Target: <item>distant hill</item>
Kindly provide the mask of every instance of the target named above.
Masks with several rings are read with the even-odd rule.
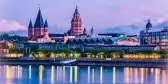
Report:
[[[104,32],[108,32],[109,34],[109,32],[113,33],[120,32],[118,33],[132,34],[140,34],[138,33],[142,30],[145,30],[145,24],[143,23],[137,23],[139,24],[135,24],[123,26],[119,26],[106,28]],[[168,21],[164,21],[164,22],[157,24],[153,25],[153,31],[160,31],[166,26],[168,26]]]
[[[168,21],[165,21],[161,23],[156,25],[153,27],[155,31],[157,31],[161,30],[166,26],[168,26]]]
[[[28,34],[27,36],[27,30],[16,30],[18,31],[14,31],[6,32],[10,35],[13,36],[13,35],[26,36],[27,38]]]
[[[134,34],[138,35],[141,30],[145,30],[145,24],[146,23],[143,22],[139,23],[128,25],[121,26],[111,27],[101,29],[101,32],[100,29],[94,29],[98,32],[95,33],[123,33],[127,34],[131,35],[130,34],[134,35]],[[168,21],[164,21],[164,22],[158,24],[154,24],[153,27],[153,31],[159,31],[163,29],[163,27],[168,26]],[[64,32],[68,31],[69,28],[65,28],[51,27],[49,31],[51,33],[66,33]],[[27,30],[16,30],[18,31],[14,31],[6,32],[10,35],[16,35],[23,36],[27,36]]]

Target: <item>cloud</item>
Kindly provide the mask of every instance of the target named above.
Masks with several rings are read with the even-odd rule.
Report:
[[[4,32],[15,31],[20,30],[24,30],[27,28],[25,26],[16,21],[7,20],[3,19],[0,19],[0,32]]]
[[[137,30],[145,29],[145,24],[144,20],[151,19],[150,17],[162,17],[156,20],[156,22],[151,22],[154,24],[153,25],[164,22],[166,20],[168,20],[168,11],[165,11],[165,8],[168,8],[168,0],[104,0],[53,0],[49,0],[51,1],[45,0],[17,0],[17,2],[14,0],[0,0],[0,9],[1,11],[0,18],[8,19],[13,20],[19,22],[23,24],[28,24],[30,18],[32,18],[33,23],[34,22],[38,11],[38,4],[41,4],[41,9],[43,16],[43,17],[47,17],[49,25],[49,31],[52,33],[63,33],[67,31],[71,26],[70,27],[70,22],[72,18],[73,12],[74,14],[75,5],[78,5],[79,12],[80,12],[83,24],[82,23],[83,28],[85,27],[90,29],[93,25],[95,27],[95,31],[100,31],[95,33],[98,33],[103,31],[107,28],[118,27],[122,27],[122,29],[125,32],[129,30],[129,32],[132,33],[138,34],[140,32]],[[143,22],[142,26],[138,27],[139,28],[134,28],[131,31],[130,25],[134,24],[134,26],[136,22]],[[138,32],[135,33],[133,30],[134,30]],[[18,5],[18,2],[22,4]],[[123,26],[127,25],[124,28]],[[0,28],[1,32],[2,28]],[[55,25],[57,26],[52,26]]]

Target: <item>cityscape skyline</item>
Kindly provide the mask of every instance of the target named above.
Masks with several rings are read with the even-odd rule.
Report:
[[[148,84],[168,84],[168,12],[166,8],[168,8],[168,0],[0,0],[0,73],[0,83],[5,84],[11,83],[18,84],[47,84],[45,83],[60,84],[102,84],[137,84],[141,83]]]
[[[157,27],[158,25],[156,24],[161,23],[167,21],[166,11],[163,11],[166,6],[166,0],[159,1],[155,0],[151,0],[147,1],[144,0],[138,1],[129,0],[128,2],[114,1],[114,3],[108,3],[112,1],[109,1],[105,2],[101,0],[97,1],[93,0],[88,3],[89,1],[88,0],[84,1],[76,1],[78,0],[66,1],[69,3],[65,3],[65,1],[54,1],[54,0],[49,2],[41,0],[32,1],[24,1],[18,0],[21,4],[17,6],[18,3],[10,0],[1,0],[1,6],[0,10],[2,10],[2,14],[0,14],[0,27],[1,27],[0,31],[4,31],[9,32],[7,31],[26,30],[27,32],[27,28],[29,20],[36,17],[36,16],[39,6],[38,4],[42,4],[40,6],[44,17],[47,17],[49,24],[49,32],[54,33],[65,33],[70,27],[70,22],[72,18],[73,13],[76,6],[77,5],[82,18],[83,24],[82,28],[90,28],[94,26],[96,32],[116,32],[120,31],[121,32],[126,33],[125,30],[129,30],[127,32],[131,34],[138,34],[140,30],[144,30],[146,22],[144,22],[144,20],[151,19],[155,30],[155,23]],[[160,7],[156,8],[155,5],[162,5],[162,7]],[[157,30],[159,30],[164,27],[162,27]],[[92,5],[93,3],[94,1],[94,5]],[[50,6],[46,6],[49,5],[50,3]],[[50,10],[53,9],[54,7],[54,10]],[[134,31],[135,29],[135,32],[131,32]]]

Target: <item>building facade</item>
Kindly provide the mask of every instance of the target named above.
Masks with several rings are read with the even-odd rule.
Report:
[[[31,20],[30,20],[28,28],[28,41],[31,42],[50,42],[51,39],[50,38],[48,34],[48,24],[47,19],[44,21],[46,22],[44,22],[41,12],[40,8],[39,10],[35,21],[34,27],[33,25]]]
[[[139,39],[138,41],[136,38],[132,37],[127,37],[123,36],[125,37],[94,37],[80,38],[72,38],[68,39],[67,44],[89,44],[100,45],[104,45],[108,44],[113,45],[140,45]]]
[[[143,45],[153,45],[160,46],[161,49],[168,49],[168,27],[163,27],[165,28],[161,31],[155,31],[157,32],[152,31],[152,24],[148,21],[147,25],[146,26],[146,30],[140,31],[140,44]]]
[[[82,29],[82,20],[77,5],[76,8],[72,18],[73,17],[71,21],[71,27],[69,31],[72,31],[72,33],[74,36],[80,37],[80,36],[87,35],[87,36],[94,36],[94,30],[93,27],[91,28],[90,33],[87,33],[87,29],[85,27],[84,30]],[[82,31],[83,31],[83,32]]]
[[[73,16],[71,23],[71,28],[74,35],[79,36],[81,33],[82,35],[82,22],[79,11],[77,7],[77,5],[74,13]]]

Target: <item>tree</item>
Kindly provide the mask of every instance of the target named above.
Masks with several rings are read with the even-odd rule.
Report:
[[[164,50],[161,50],[157,52],[161,55],[162,58],[168,58],[168,51]]]
[[[111,49],[110,51],[109,49],[108,56],[109,54],[111,58],[121,58],[121,56],[123,56],[125,52],[123,50],[119,49]]]
[[[6,33],[1,35],[0,36],[0,40],[15,41],[27,42],[28,41],[28,37],[20,36],[16,35],[12,36],[10,36]]]
[[[23,53],[23,48],[10,48],[8,49],[9,53],[15,53],[16,54]]]

